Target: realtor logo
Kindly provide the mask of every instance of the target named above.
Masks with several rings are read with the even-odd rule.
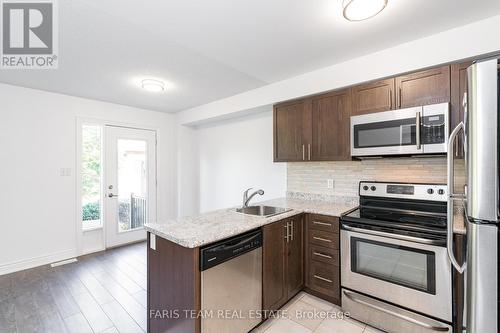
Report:
[[[1,64],[2,69],[44,69],[57,68],[58,59],[57,54],[57,33],[55,0],[33,0],[29,1],[9,0],[1,0],[1,6],[2,30],[1,55],[2,59]]]

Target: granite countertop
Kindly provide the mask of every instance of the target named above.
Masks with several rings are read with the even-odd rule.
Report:
[[[254,229],[280,220],[303,213],[319,214],[339,217],[343,213],[358,206],[357,198],[347,198],[339,197],[332,200],[314,200],[302,198],[280,198],[257,203],[290,209],[288,212],[268,217],[260,217],[237,213],[234,208],[222,209],[194,216],[182,217],[178,219],[155,223],[149,223],[144,226],[146,230],[158,236],[188,248],[194,248],[202,246],[249,231]],[[456,234],[465,234],[466,230],[462,211],[456,208],[453,229]]]
[[[280,198],[258,203],[267,205],[291,209],[291,211],[273,216],[269,217],[262,217],[247,215],[235,212],[234,208],[218,210],[194,216],[182,217],[178,219],[162,222],[145,224],[145,229],[151,233],[187,248],[195,248],[243,233],[270,223],[303,213],[309,213],[334,216],[338,217],[343,213],[357,206],[357,202],[350,198],[347,200],[341,199],[334,201],[308,200],[293,198]]]

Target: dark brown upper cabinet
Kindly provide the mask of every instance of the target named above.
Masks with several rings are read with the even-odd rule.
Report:
[[[370,113],[387,111],[394,109],[396,104],[395,83],[394,77],[389,79],[368,83],[356,86],[351,89],[352,93],[352,108],[351,115],[360,115]]]
[[[460,122],[464,120],[464,107],[463,102],[464,96],[467,91],[467,68],[473,63],[470,61],[458,64],[453,64],[451,67],[451,106],[450,133]],[[463,136],[458,136],[455,142],[454,153],[456,158],[464,158],[463,149]]]
[[[350,160],[350,117],[351,113],[350,100],[350,90],[344,90],[342,91],[334,92],[312,98],[312,132],[311,155],[311,160],[315,161],[340,160]]]
[[[307,151],[309,142],[310,130],[310,118],[309,101],[306,99],[279,104],[274,107],[273,123],[274,129],[274,162],[291,161],[304,161],[307,157]]]
[[[445,66],[413,73],[402,76],[396,77],[396,85],[397,97],[396,95],[397,108],[405,108],[439,103],[450,102],[450,66]]]

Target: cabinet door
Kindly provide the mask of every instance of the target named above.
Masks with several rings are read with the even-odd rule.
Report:
[[[350,105],[349,90],[336,92],[316,97],[312,99],[312,133],[311,160],[320,161],[351,160],[350,151]]]
[[[441,103],[450,102],[450,65],[437,68],[418,72],[402,76],[396,78],[397,96],[397,104],[399,108],[404,108],[418,106]]]
[[[396,96],[395,91],[395,78],[382,80],[361,85],[352,88],[352,115],[360,115],[370,113],[387,111],[395,108],[395,100]]]
[[[263,310],[276,310],[286,303],[287,299],[286,278],[286,244],[285,240],[286,230],[286,221],[272,223],[263,227]]]
[[[303,225],[303,216],[298,216],[291,220],[289,230],[290,236],[287,243],[287,299],[290,299],[302,289],[304,285],[304,258]]]
[[[450,132],[462,121],[464,120],[464,112],[463,101],[464,95],[467,91],[467,69],[473,62],[466,62],[459,64],[455,64],[451,66],[451,107]],[[456,140],[454,148],[455,158],[463,158],[463,137],[459,136]]]
[[[310,120],[308,120],[308,100],[300,100],[274,106],[273,120],[274,120],[274,162],[287,161],[304,161],[306,157],[308,126],[310,132]]]

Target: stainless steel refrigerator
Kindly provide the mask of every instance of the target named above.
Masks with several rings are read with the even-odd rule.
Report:
[[[448,182],[450,198],[448,204],[448,253],[453,266],[466,277],[466,317],[465,324],[467,333],[499,333],[499,287],[498,283],[499,251],[499,193],[500,119],[499,114],[500,82],[499,59],[495,58],[474,63],[467,70],[468,81],[467,92],[463,99],[465,109],[464,122],[458,125],[451,133],[448,151]],[[453,222],[454,206],[463,199],[467,231],[467,262],[460,267],[453,254],[453,244],[451,228]],[[466,178],[465,195],[454,194],[453,149],[453,141],[463,133],[464,139]]]

